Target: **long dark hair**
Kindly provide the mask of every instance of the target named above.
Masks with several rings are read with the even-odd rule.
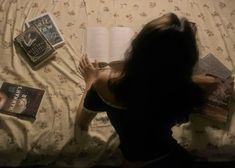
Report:
[[[109,82],[109,88],[114,93],[117,98],[127,109],[131,116],[141,116],[146,113],[150,118],[160,116],[168,118],[171,122],[180,122],[186,119],[193,109],[201,105],[202,101],[201,97],[202,93],[198,86],[192,81],[193,68],[198,59],[198,50],[195,37],[195,33],[189,21],[185,18],[179,19],[174,13],[169,13],[146,24],[132,42],[129,50],[127,51],[123,69],[119,76],[111,78]]]

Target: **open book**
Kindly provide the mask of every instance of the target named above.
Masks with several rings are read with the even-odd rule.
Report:
[[[215,89],[208,95],[207,100],[207,101],[201,112],[204,116],[217,121],[225,123],[228,121],[230,110],[230,104],[232,100],[234,94],[234,90],[233,85],[234,87],[233,80],[235,80],[231,77],[225,80],[217,77],[218,83]]]
[[[197,67],[195,70],[195,73],[200,74],[200,73],[204,73],[216,76],[217,77],[222,79],[226,79],[232,75],[232,72],[222,63],[211,53],[210,53],[204,57],[200,59],[199,59]]]
[[[87,29],[86,44],[85,49],[86,47],[86,52],[91,60],[92,61],[97,60],[97,62],[108,63],[116,61],[121,61],[124,57],[125,52],[129,47],[134,33],[131,28],[125,27],[112,27],[109,31],[107,28],[103,27],[91,27]]]
[[[213,77],[217,80],[216,87],[210,88],[208,89],[210,90],[208,95],[207,96],[205,104],[203,108],[201,109],[200,114],[210,119],[218,121],[224,123],[228,121],[229,114],[230,110],[230,104],[234,97],[234,80],[232,76],[232,72],[216,58],[213,54],[209,53],[209,54],[199,60],[198,66],[195,72],[197,74],[205,74]]]
[[[54,48],[47,39],[38,28],[34,25],[32,25],[32,26],[28,28],[23,32],[16,37],[15,39],[15,43],[17,48],[19,47],[25,53],[20,53],[20,55],[24,57],[32,67],[32,68],[37,69],[47,61],[52,58],[55,54],[55,50]]]

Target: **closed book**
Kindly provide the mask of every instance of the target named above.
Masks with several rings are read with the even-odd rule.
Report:
[[[42,100],[45,91],[41,89],[30,87],[32,86],[26,86],[5,82],[0,82],[0,112],[3,113],[15,116],[21,116],[35,118]]]
[[[15,43],[23,50],[25,54],[23,54],[26,59],[33,68],[37,68],[39,67],[49,59],[53,57],[55,52],[55,50],[54,48],[41,32],[39,30],[35,25],[33,25],[27,29],[22,33],[15,38]]]
[[[64,40],[62,35],[55,22],[53,18],[50,13],[44,13],[40,15],[25,21],[27,27],[29,27],[33,25],[36,25],[37,27],[48,40],[54,48],[57,48],[63,45],[64,44]]]

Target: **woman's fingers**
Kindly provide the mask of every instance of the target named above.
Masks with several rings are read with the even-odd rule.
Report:
[[[86,57],[87,56],[83,55],[82,60],[83,66],[86,67],[87,65]]]
[[[94,68],[97,69],[99,69],[99,66],[97,60],[95,60],[94,64]]]
[[[91,63],[87,56],[87,54],[83,54],[85,55],[82,55],[81,59],[79,63],[79,64],[82,70],[83,69],[89,68],[92,69],[99,69],[99,66],[97,60],[96,62],[96,59],[94,63]]]
[[[206,75],[194,75],[193,77],[193,81],[199,84],[206,84],[217,83],[217,81],[215,77]]]
[[[89,64],[89,60],[88,59],[87,54],[84,55],[84,60],[87,65]]]
[[[85,68],[84,57],[84,56],[83,54],[79,63],[80,66],[83,70]]]
[[[84,60],[87,66],[92,67],[90,68],[94,68],[93,64],[92,64],[88,58],[87,53],[86,55],[85,53]]]

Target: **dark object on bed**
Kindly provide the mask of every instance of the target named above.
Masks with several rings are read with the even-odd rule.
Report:
[[[35,69],[39,68],[42,64],[46,62],[46,61],[54,56],[55,50],[54,48],[46,38],[39,30],[35,25],[33,25],[27,29],[22,33],[15,38],[15,43],[23,50],[25,54],[23,54],[23,55],[32,67]]]
[[[199,60],[198,66],[195,70],[196,75],[197,74],[205,74],[214,78],[217,82],[213,88],[212,87],[208,89],[208,93],[204,107],[200,110],[200,114],[205,117],[222,123],[227,123],[228,121],[229,116],[231,109],[230,111],[230,106],[233,99],[234,91],[234,84],[232,74],[232,72],[221,62],[211,53]]]
[[[235,161],[221,162],[208,162],[204,161],[206,162],[195,162],[194,166],[191,168],[235,168]],[[94,166],[91,168],[120,168],[122,167],[106,166]]]
[[[229,161],[213,162],[208,162],[204,161],[206,162],[202,161],[204,162],[195,162],[195,164],[193,168],[235,168],[235,161]]]
[[[26,117],[35,118],[36,115],[43,97],[45,91],[43,90],[30,87],[4,82],[0,85],[0,112],[3,113],[15,116],[22,117]]]

